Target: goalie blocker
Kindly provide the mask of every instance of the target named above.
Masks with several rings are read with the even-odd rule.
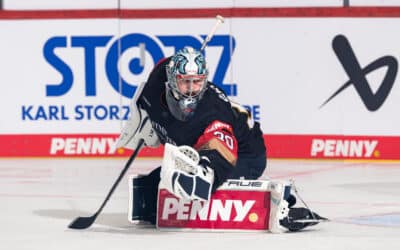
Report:
[[[228,180],[213,194],[208,202],[199,200],[188,201],[177,197],[168,191],[161,182],[158,188],[158,200],[150,201],[144,197],[151,193],[151,188],[142,183],[140,177],[130,176],[129,181],[130,196],[128,220],[133,223],[144,221],[152,221],[159,229],[182,230],[204,230],[267,231],[274,233],[280,233],[290,231],[298,231],[306,227],[314,225],[325,219],[305,208],[289,208],[287,200],[291,188],[290,183],[283,181],[261,180]],[[157,202],[157,214],[150,214],[152,202]]]

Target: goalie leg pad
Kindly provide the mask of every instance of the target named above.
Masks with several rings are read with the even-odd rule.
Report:
[[[157,168],[148,175],[144,176],[135,177],[131,179],[130,198],[130,204],[129,219],[131,222],[138,221],[146,221],[155,224],[156,220],[157,201],[158,185],[160,178],[160,168]]]

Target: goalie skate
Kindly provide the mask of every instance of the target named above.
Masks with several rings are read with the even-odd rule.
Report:
[[[321,216],[314,212],[313,212],[306,208],[299,208],[295,207],[297,208],[291,208],[289,211],[288,216],[281,220],[280,219],[280,224],[289,230],[289,231],[294,232],[299,231],[307,227],[316,225],[320,222],[328,221],[328,219]]]

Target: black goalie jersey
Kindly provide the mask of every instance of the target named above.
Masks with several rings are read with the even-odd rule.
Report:
[[[152,122],[153,127],[156,131],[162,144],[169,143],[179,146],[182,145],[188,145],[193,147],[199,151],[200,155],[206,154],[213,161],[219,162],[223,161],[225,166],[229,163],[233,168],[237,159],[242,157],[249,158],[265,155],[266,150],[263,138],[263,134],[258,123],[249,124],[249,112],[239,105],[232,103],[223,92],[212,83],[208,82],[208,87],[194,112],[194,115],[187,121],[181,121],[175,118],[168,109],[165,95],[167,78],[166,71],[166,66],[169,61],[169,58],[156,65],[151,73],[140,97],[139,102],[142,108],[146,110]],[[214,169],[220,176],[222,182],[229,173],[219,173],[220,172],[230,172],[229,168],[224,167],[219,170]],[[210,154],[210,148],[213,149],[214,154]]]

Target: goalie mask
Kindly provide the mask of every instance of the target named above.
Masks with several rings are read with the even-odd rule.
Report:
[[[183,121],[187,121],[194,113],[199,101],[201,100],[207,87],[207,81],[208,71],[205,60],[202,54],[190,47],[186,47],[183,49],[178,51],[171,59],[166,69],[167,74],[166,93],[166,99],[169,110],[176,119]]]

